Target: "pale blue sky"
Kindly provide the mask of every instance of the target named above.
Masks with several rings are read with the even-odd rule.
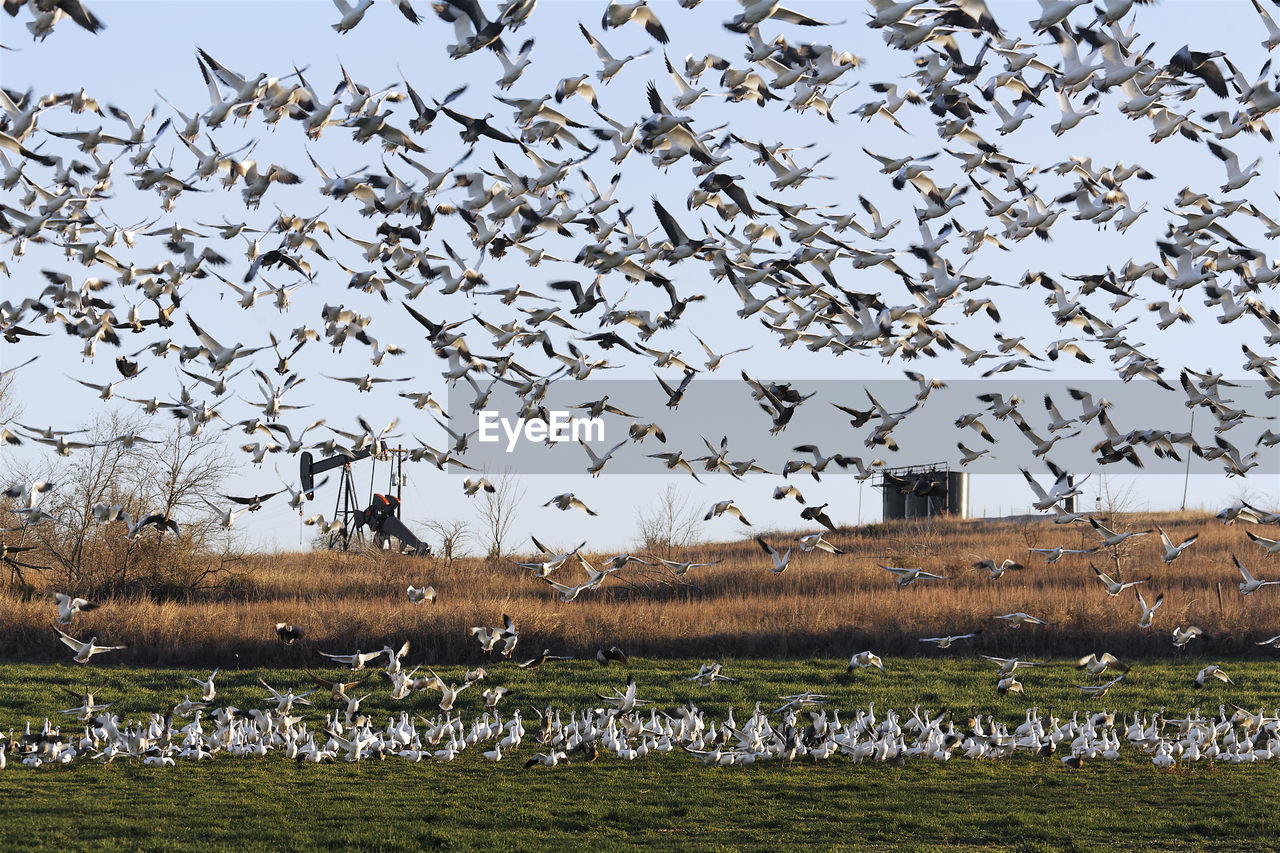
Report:
[[[44,43],[33,43],[15,19],[0,19],[0,41],[19,50],[0,56],[5,86],[40,92],[86,90],[138,117],[156,104],[159,116],[173,115],[156,91],[187,113],[207,107],[207,93],[196,69],[195,46],[242,73],[284,76],[298,66],[322,95],[334,90],[340,61],[354,79],[374,87],[398,83],[401,71],[423,95],[436,98],[465,81],[470,88],[455,106],[476,116],[492,111],[499,127],[510,128],[510,108],[491,99],[500,64],[487,52],[454,62],[444,53],[454,34],[420,1],[423,25],[411,27],[388,2],[377,2],[357,29],[340,36],[329,27],[338,17],[331,2],[172,3],[91,1],[108,29],[93,37],[64,20]],[[840,97],[834,126],[815,116],[702,99],[691,111],[700,130],[723,123],[744,139],[814,146],[795,155],[802,162],[830,153],[816,171],[836,178],[773,194],[741,148],[726,171],[750,175],[747,185],[774,196],[852,210],[863,193],[889,217],[904,220],[887,242],[900,249],[920,240],[911,211],[915,193],[897,193],[862,150],[916,156],[941,149],[928,114],[908,107],[899,114],[912,134],[847,114],[872,97],[871,81],[899,81],[914,70],[908,57],[885,50],[877,34],[861,26],[865,4],[796,0],[792,5],[828,19],[849,18],[846,26],[813,29],[767,24],[765,35],[826,42],[865,58],[843,81],[857,86]],[[435,444],[440,430],[394,395],[400,389],[445,391],[439,363],[399,307],[344,288],[346,275],[332,267],[296,294],[287,315],[268,305],[243,313],[212,277],[190,285],[183,305],[216,337],[257,345],[302,324],[318,327],[320,305],[339,302],[375,317],[370,334],[402,345],[409,354],[372,369],[366,348],[352,345],[335,355],[322,342],[305,347],[293,366],[309,378],[292,399],[313,405],[288,420],[299,427],[321,416],[340,429],[352,428],[356,409],[378,427],[397,415],[407,444],[414,433]],[[1008,254],[984,248],[966,271],[1014,282],[1028,269],[1077,274],[1157,257],[1153,243],[1170,218],[1161,210],[1184,185],[1215,193],[1225,171],[1202,145],[1175,138],[1152,146],[1149,123],[1123,120],[1108,97],[1103,112],[1057,140],[1047,130],[1058,115],[1050,96],[1045,110],[1009,139],[996,138],[989,115],[975,126],[1013,158],[1047,166],[1078,153],[1101,164],[1141,162],[1158,180],[1125,186],[1150,212],[1124,236],[1062,218],[1051,242],[1025,241]],[[270,223],[278,206],[299,214],[318,214],[354,236],[369,236],[376,224],[315,193],[319,178],[306,159],[308,150],[332,174],[379,164],[380,151],[352,144],[347,129],[332,127],[310,144],[288,118],[273,132],[254,118],[247,128],[227,124],[214,134],[224,151],[256,139],[255,159],[282,164],[304,176],[301,187],[272,187],[260,210],[246,214],[237,191],[183,194],[176,211],[157,223],[242,219]],[[690,329],[720,350],[751,344],[755,349],[728,359],[720,374],[802,379],[898,378],[903,364],[857,354],[840,357],[778,348],[757,322],[730,316],[738,306],[727,286],[687,261],[675,269],[678,288],[713,296],[689,308],[681,327],[656,335],[650,345],[702,356]],[[600,478],[528,477],[515,539],[531,531],[556,542],[587,535],[601,548],[632,542],[635,513],[669,482],[664,476],[606,476]],[[1137,46],[1155,42],[1149,55],[1161,63],[1186,42],[1200,50],[1226,48],[1248,77],[1265,61],[1256,15],[1248,2],[1167,2],[1139,10]],[[19,377],[27,423],[74,424],[102,403],[63,374],[93,381],[115,378],[111,350],[83,364],[76,341],[58,334],[2,352],[5,363],[40,352],[39,370]],[[508,96],[536,96],[551,90],[559,78],[595,70],[598,61],[576,29],[580,20],[597,36],[604,2],[541,2],[531,23],[507,40],[513,52],[526,37],[535,39],[532,64]],[[1175,374],[1182,365],[1240,375],[1239,339],[1257,326],[1218,326],[1196,291],[1186,301],[1200,322],[1159,332],[1138,300],[1117,317],[1139,315],[1135,336]],[[656,226],[648,198],[657,195],[691,235],[723,223],[708,209],[689,212],[683,202],[693,182],[685,162],[662,174],[636,153],[624,163],[620,194],[639,232]],[[600,36],[615,56],[655,48],[600,90],[601,111],[626,123],[648,114],[643,88],[651,78],[669,101],[674,87],[662,66],[661,48],[637,26]],[[666,50],[678,68],[688,53],[715,52],[743,67],[741,38],[719,26],[738,4],[709,0],[692,11],[655,0],[653,4],[673,38]],[[1035,350],[1066,334],[1046,321],[1042,292],[995,290],[1004,320],[998,326],[980,314],[951,331],[961,341],[990,348],[993,331],[1025,335]],[[796,507],[769,500],[775,477],[697,485],[686,477],[677,480],[699,505],[732,495],[758,527],[793,525]],[[406,518],[475,516],[456,478],[422,465],[410,469]],[[845,523],[878,519],[878,493],[867,488],[858,517],[859,486],[849,477],[830,477],[820,485],[804,478],[810,502],[832,501],[832,516]],[[1254,497],[1276,499],[1275,481],[1225,481],[1216,466],[1196,460],[1189,503],[1217,508],[1247,488]],[[1032,497],[1019,477],[975,475],[970,497],[973,514],[1025,512]],[[538,288],[550,279],[587,276],[583,268],[549,263],[531,271],[518,258],[486,259],[481,269],[495,285]],[[29,245],[25,257],[7,259],[14,276],[2,282],[6,299],[26,296],[42,267],[91,274],[62,260],[54,247]],[[249,543],[297,545],[297,521],[280,503],[236,521]],[[1228,141],[1244,163],[1264,154],[1264,173],[1243,192],[1277,217],[1275,148],[1256,138]],[[460,320],[474,311],[503,322],[514,314],[491,297],[441,298],[430,289],[414,305],[429,316]],[[107,211],[122,225],[158,215],[154,195],[134,190],[121,161]],[[1181,478],[1145,477],[1110,466],[1110,482],[1133,483],[1141,502],[1153,509],[1176,507],[1181,499]],[[442,116],[422,140],[430,152],[414,157],[439,170],[463,153],[453,124]],[[171,357],[120,391],[131,396],[173,395],[181,378]],[[840,273],[851,290],[882,290],[890,305],[911,301],[896,276],[879,270]],[[778,440],[776,466],[803,442],[866,455],[859,436],[811,436],[787,431]],[[417,375],[418,380],[364,395],[320,377],[370,372],[391,377]],[[1026,35],[1034,2],[991,2],[1005,30]],[[538,506],[562,491],[574,491],[601,514],[594,520]],[[269,464],[255,470],[247,461],[230,492],[267,491],[277,482]],[[436,251],[442,236],[473,265],[479,256],[455,221],[442,220],[433,234]],[[951,354],[910,367],[946,379],[975,378]],[[156,148],[156,158],[183,174],[192,158],[169,131]],[[927,458],[897,454],[893,465],[955,458],[957,433],[948,426]],[[40,128],[57,131],[88,125],[89,117],[60,110],[41,115]],[[643,285],[631,287],[626,305],[661,310],[661,292]],[[605,146],[585,169],[601,187],[614,174]],[[247,265],[239,239],[220,247],[234,261],[225,274],[238,281]],[[1059,378],[1106,378],[1105,370],[1059,361]],[[1069,179],[1043,174],[1034,182],[1045,199],[1069,188]],[[572,256],[581,241],[548,237],[539,242],[549,253]],[[940,185],[961,174],[944,153],[934,163]],[[738,536],[736,525],[719,519],[706,525],[708,538]],[[985,221],[974,197],[957,214],[969,228]],[[564,108],[575,120],[599,124],[584,102],[575,99]],[[493,168],[492,149],[483,145],[464,168]],[[1188,106],[1198,113],[1234,106],[1203,95]],[[332,511],[332,483],[307,511]],[[649,365],[635,361],[614,375],[648,377]],[[419,175],[390,156],[385,162],[407,181]],[[234,420],[250,415],[249,406],[234,400],[225,407]],[[1255,226],[1245,221],[1238,236],[1261,247]],[[348,267],[366,268],[354,251],[336,250]],[[124,340],[128,353],[159,336],[150,334]],[[1165,298],[1151,281],[1137,288],[1142,298]],[[625,281],[606,279],[610,300],[622,296]],[[162,248],[136,253],[139,264],[161,259]],[[514,150],[499,153],[518,170],[527,164]],[[164,334],[186,342],[190,331],[177,325]],[[362,463],[357,482],[368,484],[368,463]],[[532,350],[518,356],[545,369]],[[970,59],[977,48],[966,38],[961,49]],[[295,460],[273,457],[288,474]],[[715,91],[716,71],[701,82]],[[651,441],[631,452],[657,452]],[[581,194],[576,177],[565,186]]]

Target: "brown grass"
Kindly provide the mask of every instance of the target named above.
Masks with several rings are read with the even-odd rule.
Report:
[[[1138,606],[1131,591],[1110,599],[1089,568],[1089,558],[1115,576],[1110,554],[1070,556],[1050,565],[1028,547],[1086,547],[1096,542],[1089,528],[1056,526],[1044,520],[904,522],[867,526],[828,536],[846,555],[798,554],[783,575],[769,574],[767,558],[751,538],[691,548],[690,559],[725,561],[683,576],[633,565],[612,577],[602,589],[563,604],[549,586],[510,564],[460,558],[451,565],[387,554],[314,552],[260,555],[247,560],[235,594],[176,602],[139,597],[104,600],[100,609],[79,616],[71,633],[130,646],[113,659],[143,663],[316,664],[315,650],[347,652],[409,639],[432,660],[475,659],[479,651],[467,628],[500,623],[505,612],[518,621],[523,652],[549,647],[584,656],[615,642],[634,655],[781,656],[842,655],[866,647],[888,654],[931,654],[918,637],[984,631],[968,652],[1071,655],[1104,649],[1128,656],[1168,654],[1174,625],[1198,624],[1209,636],[1192,648],[1198,653],[1238,654],[1256,650],[1252,642],[1280,631],[1280,593],[1269,587],[1246,599],[1238,592],[1232,552],[1264,577],[1280,574],[1280,561],[1265,561],[1239,525],[1225,527],[1203,514],[1131,514],[1114,520],[1121,529],[1147,528],[1158,521],[1176,541],[1199,530],[1201,538],[1170,567],[1160,562],[1157,535],[1138,539],[1120,563],[1123,578],[1152,577],[1142,588],[1149,601],[1162,591],[1166,597],[1152,630],[1138,629]],[[0,590],[0,658],[61,659],[66,651],[55,641],[51,585],[25,597],[12,589]],[[906,561],[952,578],[899,589],[877,563]],[[994,581],[972,566],[974,555],[1018,559],[1028,566]],[[411,605],[404,592],[409,584],[431,583],[440,594],[437,605]],[[273,627],[278,620],[303,626],[307,637],[294,648],[277,642]],[[1022,609],[1052,624],[1011,629],[993,617]],[[769,533],[769,540],[784,547],[794,534]],[[567,583],[586,579],[579,568],[569,566]]]

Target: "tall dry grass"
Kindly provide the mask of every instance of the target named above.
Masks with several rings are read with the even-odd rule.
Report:
[[[724,561],[677,578],[665,569],[632,565],[612,576],[602,588],[565,604],[549,586],[508,562],[458,559],[452,565],[382,553],[298,553],[259,555],[245,561],[233,595],[176,602],[137,597],[104,600],[99,609],[78,616],[71,633],[129,645],[113,659],[123,662],[216,665],[317,665],[317,651],[344,653],[410,639],[425,658],[442,661],[478,660],[479,646],[466,630],[473,625],[498,625],[507,613],[521,626],[520,652],[547,648],[585,656],[614,643],[637,655],[778,656],[842,655],[865,648],[893,655],[935,653],[920,637],[983,631],[962,653],[1069,655],[1106,650],[1122,656],[1170,654],[1172,627],[1196,623],[1208,636],[1191,647],[1196,654],[1233,655],[1262,652],[1253,642],[1280,633],[1280,588],[1269,587],[1247,598],[1238,592],[1233,552],[1264,577],[1280,576],[1280,561],[1262,559],[1260,547],[1244,538],[1244,525],[1223,526],[1204,514],[1129,514],[1112,520],[1120,530],[1162,525],[1176,541],[1197,531],[1201,537],[1171,566],[1160,562],[1157,534],[1135,540],[1120,560],[1119,575],[1126,579],[1151,577],[1142,588],[1149,602],[1163,591],[1166,600],[1150,630],[1138,628],[1139,608],[1131,591],[1111,599],[1088,566],[1091,561],[1117,575],[1111,555],[1066,556],[1053,565],[1027,548],[1095,545],[1093,530],[1079,525],[1064,527],[1040,520],[900,522],[850,529],[827,537],[847,554],[797,553],[783,575],[770,574],[768,559],[751,539],[694,546],[686,556],[701,562]],[[30,596],[0,590],[0,657],[7,659],[60,659],[68,655],[53,632],[52,586]],[[900,589],[878,563],[914,564],[951,578]],[[1027,566],[994,581],[971,563],[986,556],[1019,560]],[[409,584],[432,584],[440,595],[437,604],[412,605],[404,592]],[[277,620],[299,625],[307,634],[295,647],[278,643],[273,629]],[[993,617],[1025,610],[1050,624],[1012,629]],[[586,579],[580,567],[570,565],[559,571],[570,584]],[[785,548],[795,535],[772,532],[766,537]]]

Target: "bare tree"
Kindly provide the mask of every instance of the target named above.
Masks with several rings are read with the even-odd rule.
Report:
[[[440,547],[435,553],[443,563],[444,568],[450,568],[456,558],[463,555],[465,542],[473,535],[469,521],[459,519],[438,519],[425,522],[426,529],[440,541]]]
[[[478,510],[483,541],[487,558],[491,560],[500,560],[505,553],[505,545],[514,523],[519,503],[523,500],[526,491],[514,475],[507,471],[496,477],[489,478],[495,490],[482,492]]]
[[[1113,482],[1104,474],[1099,475],[1099,491],[1095,501],[1095,511],[1098,521],[1117,533],[1124,533],[1124,517],[1136,511],[1139,498],[1136,488],[1136,481],[1131,480],[1126,484]],[[1109,548],[1114,573],[1117,579],[1123,579],[1123,561],[1136,549],[1141,547],[1136,537],[1130,537]],[[1082,528],[1081,535],[1083,543],[1096,544],[1096,538],[1084,536],[1087,531]],[[1079,547],[1088,547],[1083,544]]]
[[[675,484],[671,482],[655,501],[637,514],[637,534],[639,543],[647,553],[668,559],[698,542],[701,534],[701,512],[689,497]]]
[[[85,431],[91,445],[74,452],[69,462],[49,470],[49,478],[55,483],[45,502],[46,512],[58,519],[34,525],[30,532],[33,540],[44,546],[51,561],[61,569],[66,588],[101,593],[111,586],[110,577],[124,566],[128,545],[118,534],[110,535],[95,519],[92,508],[99,504],[118,504],[133,517],[137,518],[142,508],[138,493],[127,484],[126,474],[135,454],[121,442],[110,440],[117,436],[136,431],[143,426],[138,419],[113,412],[100,415]]]
[[[17,373],[8,373],[0,377],[0,425],[6,425],[22,416],[21,398],[16,392],[15,385]]]
[[[208,587],[234,563],[228,538],[222,534],[201,495],[218,490],[232,467],[216,435],[193,435],[177,426],[165,439],[145,443],[137,437],[144,425],[139,416],[104,413],[85,430],[91,446],[75,451],[67,462],[32,473],[54,482],[54,488],[43,500],[42,508],[57,520],[38,523],[22,533],[41,547],[41,556],[60,571],[59,586],[87,596],[141,590],[166,596],[185,595]],[[126,536],[126,522],[117,519],[103,524],[93,510],[117,505],[135,521],[154,513],[178,523],[181,536],[159,526]]]

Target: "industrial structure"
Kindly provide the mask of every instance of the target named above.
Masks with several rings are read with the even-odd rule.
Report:
[[[952,471],[947,463],[924,464],[883,469],[874,487],[882,490],[882,515],[885,520],[943,516],[962,520],[968,517],[968,472]]]
[[[374,547],[383,550],[391,549],[394,543],[403,554],[430,555],[430,548],[413,534],[401,520],[401,495],[404,482],[403,461],[408,451],[402,448],[382,448],[377,455],[366,449],[315,460],[310,452],[301,453],[300,482],[308,499],[314,498],[314,489],[327,481],[315,482],[316,475],[335,468],[340,469],[340,478],[334,511],[337,529],[327,535],[327,545],[332,550],[348,550],[354,538],[360,545],[364,543],[364,528],[369,529]],[[373,459],[375,466],[371,472],[367,506],[358,498],[352,468],[353,463],[367,458]],[[373,493],[376,463],[380,459],[390,462],[390,476],[387,493]]]

